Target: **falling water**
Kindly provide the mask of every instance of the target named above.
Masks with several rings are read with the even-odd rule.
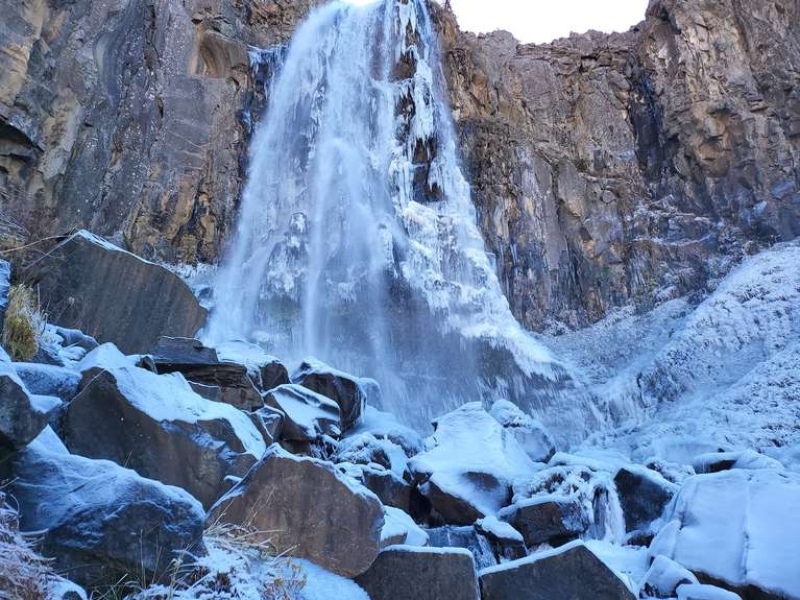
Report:
[[[478,230],[469,187],[459,167],[454,130],[446,100],[436,34],[424,0],[387,0],[363,6],[334,2],[316,10],[296,32],[279,75],[270,85],[268,110],[251,144],[252,159],[235,237],[215,282],[215,308],[205,337],[214,342],[235,338],[248,339],[289,360],[313,356],[352,372],[377,379],[383,386],[384,406],[418,426],[436,414],[470,400],[506,396],[534,410],[543,408],[542,398],[568,380],[564,369],[513,318]]]

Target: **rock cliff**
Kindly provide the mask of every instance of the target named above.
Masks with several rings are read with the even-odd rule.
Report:
[[[529,328],[541,330],[592,323],[616,307],[634,302],[643,306],[710,287],[744,255],[800,233],[800,8],[795,0],[652,0],[644,22],[625,34],[586,33],[544,45],[520,45],[507,33],[474,36],[460,31],[447,8],[436,8],[453,108],[480,222],[515,314]],[[232,226],[246,168],[251,125],[263,107],[269,64],[254,72],[247,51],[283,43],[317,0],[119,0],[113,1],[1,0],[4,18],[0,28],[0,241],[6,249],[81,227],[115,238],[146,257],[171,262],[214,262]]]

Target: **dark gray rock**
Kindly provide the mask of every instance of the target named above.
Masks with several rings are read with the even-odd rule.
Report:
[[[660,517],[667,505],[678,491],[678,486],[667,481],[656,472],[643,469],[621,468],[614,477],[614,482],[625,519],[626,532],[640,531],[645,532],[649,531],[651,523]]]
[[[368,571],[356,579],[357,583],[367,592],[372,600],[478,600],[478,593],[474,562],[470,553],[462,549],[449,548],[441,549],[394,546],[382,551]]]
[[[86,231],[80,231],[63,241],[35,263],[35,267],[26,273],[25,280],[38,286],[42,303],[59,325],[84,331],[101,342],[115,342],[124,352],[135,353],[147,352],[160,336],[192,336],[204,325],[206,313],[189,288],[177,275],[162,267],[143,260]]]
[[[655,557],[640,585],[640,595],[649,598],[674,598],[677,593],[677,588],[684,584],[699,584],[697,577],[687,569],[663,555],[659,555]]]
[[[255,528],[254,539],[269,542],[278,553],[288,552],[299,558],[307,558],[326,569],[347,577],[359,576],[372,564],[381,548],[381,534],[384,523],[383,507],[375,495],[337,472],[331,464],[309,458],[293,456],[274,444],[261,461],[225,496],[209,512],[208,521],[244,525]]]
[[[362,386],[360,379],[349,374],[334,369],[319,361],[309,359],[303,362],[297,370],[291,375],[291,381],[334,400],[339,405],[342,431],[346,432],[359,422],[365,410],[367,395],[367,391],[372,389],[371,384],[366,391]]]
[[[22,532],[42,532],[43,553],[54,559],[53,567],[61,574],[86,586],[111,585],[130,573],[141,574],[148,581],[155,581],[167,574],[176,553],[188,550],[200,556],[204,551],[202,543],[204,513],[200,504],[185,491],[143,478],[134,472],[109,461],[93,460],[69,454],[52,431],[47,429],[31,444],[0,466],[10,481],[9,490],[19,507]]]
[[[70,451],[87,457],[110,460],[133,469],[142,475],[187,490],[208,508],[230,487],[229,477],[243,477],[267,449],[264,439],[247,415],[226,404],[213,403],[196,395],[180,375],[158,376],[148,371],[131,366],[111,366],[88,379],[81,391],[70,404],[61,420],[61,434]]]
[[[588,528],[589,521],[580,502],[572,498],[546,497],[536,498],[518,503],[503,510],[497,515],[503,520],[510,524],[522,534],[527,546],[531,547],[544,543],[549,543],[553,545],[560,545],[575,539]]]
[[[542,553],[481,571],[479,575],[482,600],[634,600],[634,596],[623,582],[602,561],[580,542],[575,542],[555,550]]]
[[[375,493],[384,505],[397,508],[406,512],[410,512],[411,508],[412,486],[406,481],[390,470],[367,466],[362,469],[362,480],[364,485],[370,490]]]
[[[528,555],[523,536],[509,524],[501,521],[494,516],[490,516],[483,519],[478,520],[475,525],[476,532],[486,538],[490,545],[497,560],[501,562],[517,560]]]
[[[0,452],[22,448],[38,436],[47,425],[51,413],[60,405],[60,400],[52,397],[31,395],[12,368],[11,363],[0,362]]]
[[[266,406],[250,414],[251,419],[261,432],[269,445],[279,441],[286,415],[278,409]]]
[[[160,337],[147,355],[142,358],[140,365],[159,374],[180,373],[190,382],[207,386],[214,386],[220,389],[221,400],[242,410],[250,411],[257,410],[264,405],[261,395],[246,365],[231,361],[221,361],[216,350],[205,346],[198,340],[192,338]]]
[[[288,442],[313,442],[325,436],[336,438],[340,436],[339,406],[331,399],[298,385],[290,384],[280,386],[264,394],[264,401],[267,406],[279,411],[285,416],[280,433],[280,438]]]
[[[477,570],[497,565],[497,560],[492,547],[487,538],[483,535],[473,526],[465,526],[459,527],[445,526],[426,530],[429,537],[429,546],[437,548],[462,548],[468,550],[472,553]]]

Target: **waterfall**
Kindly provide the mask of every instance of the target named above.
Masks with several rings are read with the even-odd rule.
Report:
[[[281,70],[270,85],[267,111],[253,138],[249,171],[235,234],[214,282],[215,306],[204,338],[212,343],[234,338],[247,339],[288,360],[314,356],[355,374],[376,378],[382,385],[384,407],[414,425],[425,426],[431,417],[471,400],[507,397],[536,412],[555,391],[571,384],[566,370],[514,320],[477,226],[469,186],[458,163],[455,132],[447,102],[436,33],[424,0],[386,0],[360,6],[335,1],[314,11],[293,37]]]

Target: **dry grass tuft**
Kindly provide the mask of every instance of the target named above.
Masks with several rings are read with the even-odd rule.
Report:
[[[44,330],[45,320],[40,309],[38,296],[33,289],[25,285],[11,286],[9,293],[9,302],[5,318],[2,341],[4,347],[14,361],[27,361],[33,358],[39,348],[39,340]]]

